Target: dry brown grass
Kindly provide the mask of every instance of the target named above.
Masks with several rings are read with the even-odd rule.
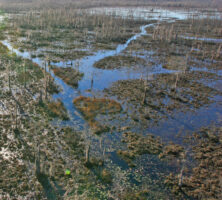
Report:
[[[103,98],[99,99],[90,98],[88,97],[80,96],[73,101],[75,105],[83,114],[87,119],[91,119],[95,118],[97,114],[111,114],[120,112],[122,109],[121,105],[117,102],[113,100]]]
[[[83,73],[81,73],[77,70],[74,69],[70,67],[65,68],[61,68],[53,67],[52,69],[55,75],[59,77],[67,84],[73,87],[78,87],[78,81],[83,77]]]
[[[221,176],[222,160],[222,127],[216,128],[214,127],[209,129],[208,128],[204,129],[190,137],[190,142],[195,144],[192,149],[193,157],[195,160],[195,166],[191,169],[186,167],[186,171],[185,169],[183,175],[182,183],[179,183],[179,179],[177,175],[170,174],[167,178],[166,183],[179,198],[182,199],[184,194],[189,197],[195,199],[221,199],[222,195],[221,190],[222,192],[221,182],[222,174]]]
[[[50,102],[48,105],[48,108],[54,117],[57,117],[63,120],[67,120],[69,119],[67,111],[65,108],[63,103],[59,100],[58,100],[54,102]]]
[[[80,111],[88,122],[91,128],[94,132],[98,134],[102,132],[105,132],[109,130],[109,128],[105,126],[103,126],[95,119],[97,115],[101,114],[105,115],[106,114],[113,114],[121,112],[122,108],[120,104],[117,102],[113,100],[103,98],[97,99],[81,96],[73,100],[74,105],[80,110]]]

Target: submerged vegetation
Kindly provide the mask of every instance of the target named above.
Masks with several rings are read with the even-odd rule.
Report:
[[[221,36],[222,24],[220,8],[209,10],[209,6],[215,8],[217,1],[203,0],[201,4],[206,9],[200,9],[200,1],[144,1],[116,0],[106,1],[102,0],[64,1],[52,0],[42,1],[0,0],[0,45],[0,199],[88,199],[114,200],[181,199],[221,199],[222,140],[221,136],[222,128],[222,86],[222,40]],[[138,7],[156,4],[164,7]],[[198,10],[184,10],[184,6]],[[174,6],[182,10],[177,10]]]

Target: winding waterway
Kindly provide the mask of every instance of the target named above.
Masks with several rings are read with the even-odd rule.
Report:
[[[115,50],[102,50],[95,53],[94,55],[85,57],[79,60],[72,60],[65,62],[59,62],[55,63],[51,62],[52,65],[59,67],[63,67],[67,66],[66,63],[72,62],[75,67],[76,62],[80,63],[79,64],[78,70],[84,73],[84,77],[79,83],[78,89],[75,89],[68,85],[61,79],[55,76],[52,71],[49,70],[48,65],[46,65],[46,70],[54,77],[57,84],[61,87],[62,91],[60,93],[53,95],[53,99],[61,99],[73,120],[69,121],[69,125],[73,123],[75,124],[78,123],[83,124],[81,118],[73,104],[73,99],[80,95],[89,95],[88,90],[100,91],[108,87],[113,83],[119,80],[135,79],[140,77],[144,72],[145,74],[145,69],[138,70],[126,68],[121,69],[111,70],[98,69],[93,66],[95,63],[107,57],[112,56],[118,55],[125,50],[132,41],[137,39],[142,36],[147,34],[146,30],[147,28],[155,26],[155,24],[148,24],[140,27],[140,33],[136,34],[127,40],[125,44],[119,44]],[[29,59],[36,63],[43,68],[45,67],[45,61],[40,58],[32,58],[30,52],[21,52],[13,47],[9,40],[5,40],[1,42],[6,46],[7,46],[9,50],[15,53],[23,58]],[[155,74],[158,73],[169,73],[174,71],[165,69],[159,64],[151,73]],[[92,83],[92,78],[93,80],[93,86]]]
[[[84,77],[79,82],[78,87],[79,88],[75,89],[68,85],[61,79],[55,76],[52,71],[49,70],[48,65],[46,69],[54,77],[57,84],[61,87],[62,91],[60,93],[52,95],[54,99],[59,99],[63,102],[71,117],[71,120],[63,123],[68,123],[68,125],[73,125],[80,127],[84,125],[84,121],[79,113],[73,104],[73,99],[81,95],[90,96],[94,93],[100,92],[104,89],[109,87],[113,83],[119,80],[137,79],[141,77],[141,74],[146,74],[148,70],[143,67],[141,69],[129,68],[114,69],[114,70],[99,69],[94,67],[95,63],[107,57],[121,54],[128,46],[132,41],[136,40],[142,36],[147,35],[146,29],[154,26],[162,22],[166,22],[170,23],[179,20],[183,20],[194,16],[203,17],[205,16],[197,11],[189,12],[183,11],[181,10],[177,11],[158,9],[155,10],[155,12],[148,10],[144,8],[137,8],[135,12],[131,12],[125,8],[118,8],[119,10],[118,14],[124,17],[129,17],[129,14],[132,13],[134,18],[142,18],[151,21],[156,20],[156,23],[144,25],[140,27],[140,32],[136,34],[130,38],[123,44],[118,45],[115,50],[101,50],[91,55],[78,60],[70,60],[65,62],[51,63],[53,65],[59,67],[66,67],[68,63],[73,63],[74,67],[77,61],[79,66],[79,71],[84,73]],[[43,68],[45,65],[45,61],[40,58],[31,58],[31,52],[26,51],[22,52],[14,48],[8,39],[1,42],[20,57],[29,59],[36,63]],[[154,74],[167,73],[174,73],[177,71],[164,69],[161,64],[156,64],[149,72],[150,75]],[[115,11],[111,8],[100,8],[98,9],[91,10],[92,13],[104,13],[111,15]],[[204,40],[212,42],[222,42],[218,39],[205,38]],[[184,39],[199,39],[197,38],[190,38],[185,37]],[[149,59],[152,59],[152,52],[150,52],[151,55]],[[203,116],[198,115],[199,118]],[[202,41],[204,38],[200,38]],[[185,119],[181,119],[182,122]]]

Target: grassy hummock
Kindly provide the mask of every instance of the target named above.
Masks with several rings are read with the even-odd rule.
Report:
[[[114,100],[102,98],[97,98],[99,99],[81,96],[73,100],[74,105],[75,105],[80,111],[88,122],[91,128],[93,129],[94,133],[98,134],[102,132],[106,132],[109,131],[109,128],[105,126],[103,126],[97,121],[96,120],[96,116],[100,114],[106,115],[107,114],[113,114],[121,112],[122,108],[120,104]]]

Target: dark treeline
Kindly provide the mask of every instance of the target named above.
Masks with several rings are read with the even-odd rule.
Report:
[[[222,4],[221,0],[166,0],[113,0],[66,0],[62,1],[58,0],[0,0],[0,7],[8,11],[28,10],[31,9],[54,8],[62,7],[73,8],[87,8],[103,6],[159,6],[176,7],[181,8],[179,7],[188,8],[217,8],[222,9]]]

